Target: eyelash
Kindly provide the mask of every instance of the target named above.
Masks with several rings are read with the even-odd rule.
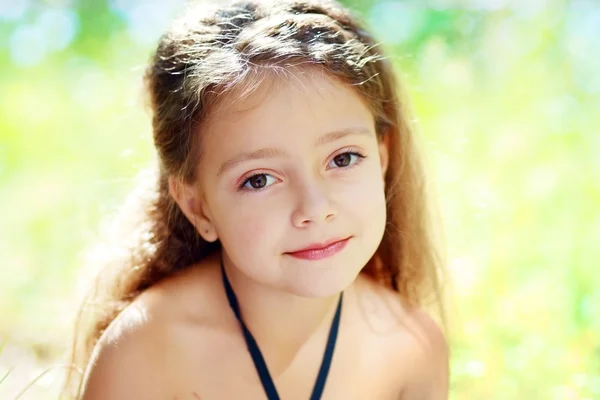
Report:
[[[351,149],[343,152],[339,153],[334,156],[333,156],[332,160],[339,156],[348,154],[349,155],[353,155],[357,157],[357,161],[353,164],[345,167],[338,167],[333,169],[339,169],[350,170],[354,167],[360,164],[366,157],[366,156],[356,149]]]
[[[348,154],[349,155],[358,157],[355,163],[348,166],[333,168],[336,169],[350,170],[359,164],[367,157],[359,151],[355,149],[351,149],[346,151],[339,153],[332,157],[332,160],[339,156]],[[259,173],[254,173],[244,179],[237,189],[238,192],[244,192],[249,193],[260,192],[268,187],[264,187],[259,189],[252,188],[252,189],[245,188],[245,185],[253,178],[257,176],[266,175],[270,175],[265,173],[257,172]]]

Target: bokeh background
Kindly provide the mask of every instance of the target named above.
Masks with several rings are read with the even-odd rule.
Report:
[[[359,12],[388,48],[408,92],[426,145],[428,165],[435,181],[444,220],[448,266],[454,289],[449,311],[451,319],[451,395],[453,399],[600,399],[600,154],[600,1],[554,0],[350,0],[345,2]],[[134,177],[152,161],[150,124],[141,82],[143,68],[161,32],[182,6],[183,0],[0,0],[0,344],[0,399],[12,399],[29,385],[22,399],[56,399],[62,359],[75,308],[76,276],[82,262],[82,251],[95,241],[103,220],[114,214],[133,185]]]

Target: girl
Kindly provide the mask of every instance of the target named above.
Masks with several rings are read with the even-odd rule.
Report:
[[[440,303],[438,264],[425,204],[424,183],[409,118],[399,98],[392,67],[383,57],[379,45],[343,7],[331,1],[244,1],[213,9],[196,4],[162,36],[146,76],[153,114],[154,141],[160,161],[154,194],[146,201],[143,220],[135,226],[137,237],[126,254],[103,270],[81,311],[95,310],[87,326],[82,313],[72,361],[86,367],[83,377],[69,379],[79,383],[77,398],[94,399],[443,399],[447,398],[448,352],[444,334],[423,307]]]

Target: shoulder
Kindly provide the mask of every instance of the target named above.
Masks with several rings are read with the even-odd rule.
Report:
[[[396,375],[387,378],[396,383],[400,398],[407,399],[419,398],[428,399],[446,399],[448,390],[449,352],[447,341],[443,330],[428,312],[423,309],[409,305],[399,294],[376,283],[368,277],[363,277],[359,282],[358,290],[364,312],[364,319],[378,344],[378,347],[390,368]]]
[[[95,347],[85,373],[82,400],[107,399],[131,399],[135,398],[154,399],[170,398],[182,384],[181,364],[182,354],[186,354],[195,343],[189,340],[197,332],[197,328],[213,324],[216,318],[211,310],[213,303],[207,293],[210,289],[210,282],[191,268],[168,279],[148,289],[140,295],[115,318],[104,332]]]
[[[162,365],[161,358],[164,348],[165,330],[158,321],[161,316],[153,315],[154,310],[145,305],[143,301],[135,301],[119,314],[104,332],[95,346],[86,370],[82,389],[83,393],[82,400],[89,400],[110,398],[115,399],[145,398],[149,399],[166,397],[168,377],[162,374],[169,373],[158,366]]]
[[[418,398],[429,399],[447,399],[448,393],[449,365],[449,348],[444,334],[441,328],[428,313],[421,309],[413,309],[409,314],[407,326],[411,333],[408,343],[412,344],[410,351],[405,352],[408,358],[404,360],[411,365],[411,372],[401,390],[401,399],[414,399]]]

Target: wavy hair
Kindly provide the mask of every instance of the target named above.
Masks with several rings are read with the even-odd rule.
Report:
[[[200,237],[169,194],[168,179],[173,176],[188,182],[193,181],[195,168],[202,156],[202,129],[213,110],[228,92],[247,93],[272,73],[306,67],[316,67],[353,88],[369,106],[375,118],[377,136],[389,140],[389,163],[385,178],[387,221],[384,236],[376,252],[362,271],[396,292],[410,305],[434,308],[437,316],[444,321],[440,284],[441,261],[434,236],[437,232],[428,203],[426,181],[407,102],[400,99],[401,91],[391,62],[385,57],[380,45],[349,10],[334,1],[302,0],[275,0],[271,1],[245,1],[222,5],[192,4],[161,38],[146,70],[145,79],[152,115],[153,138],[158,158],[156,174],[143,179],[145,187],[134,192],[123,215],[131,221],[114,240],[115,245],[103,251],[104,263],[79,311],[70,358],[74,366],[84,368],[99,337],[120,312],[143,291],[177,271],[187,268],[220,248],[219,242],[207,243]],[[80,392],[81,376],[70,373],[63,393]]]

